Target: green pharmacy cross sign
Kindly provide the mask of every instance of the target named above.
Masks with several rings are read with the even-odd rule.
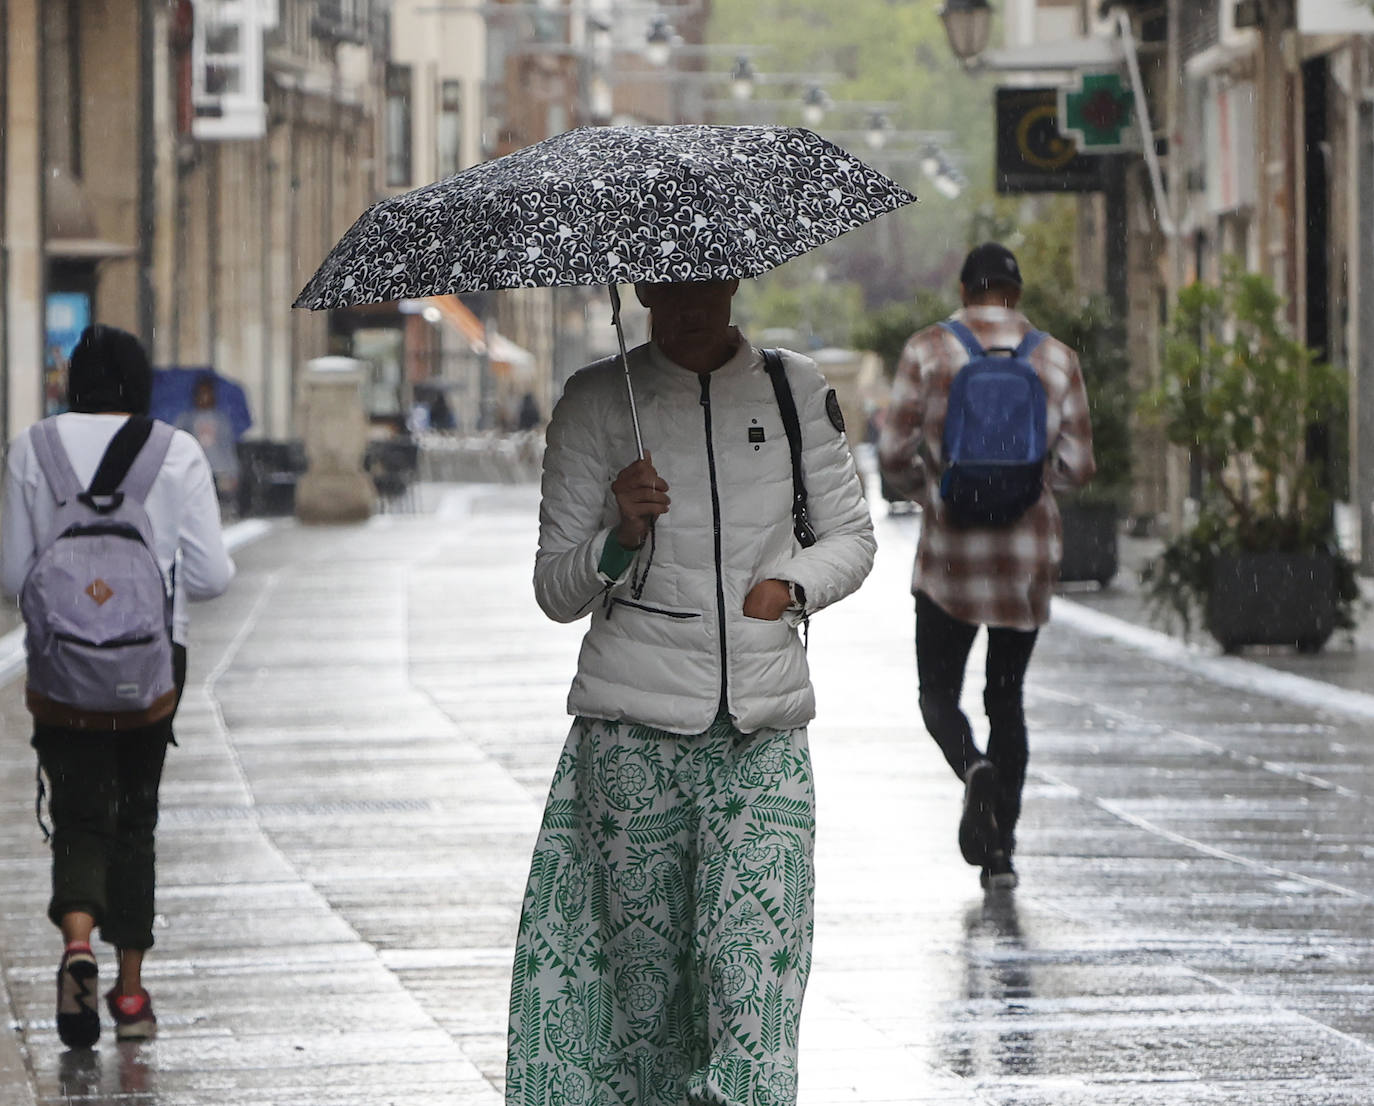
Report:
[[[1080,74],[1078,88],[1068,87],[1059,90],[1059,128],[1061,133],[1076,140],[1082,154],[1104,154],[1136,150],[1140,148],[1136,119],[1134,94],[1116,73]]]

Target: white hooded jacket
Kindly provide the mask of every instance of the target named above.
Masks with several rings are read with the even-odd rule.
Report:
[[[868,506],[830,389],[812,361],[789,351],[781,351],[801,423],[804,477],[817,543],[803,550],[793,536],[791,457],[774,392],[760,351],[743,340],[734,357],[706,376],[673,364],[651,343],[628,354],[643,439],[672,502],[650,541],[619,580],[610,580],[597,570],[607,536],[620,519],[610,486],[618,472],[637,458],[623,369],[618,357],[591,365],[571,377],[550,421],[544,464],[539,544],[534,576],[537,601],[548,616],[563,623],[591,615],[567,706],[574,715],[632,722],[684,735],[706,730],[723,704],[740,732],[801,727],[814,716],[814,694],[795,616],[771,622],[743,616],[745,594],[761,579],[776,578],[802,585],[810,614],[856,591],[871,569],[876,545]],[[649,566],[638,597],[633,582]]]

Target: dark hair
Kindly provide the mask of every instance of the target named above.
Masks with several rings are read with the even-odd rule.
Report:
[[[67,390],[69,410],[87,413],[122,412],[146,415],[151,407],[152,369],[145,349],[136,336],[118,328],[94,323],[82,332],[69,360]]]

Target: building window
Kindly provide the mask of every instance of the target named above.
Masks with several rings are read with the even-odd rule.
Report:
[[[193,134],[200,139],[242,139],[262,137],[267,127],[263,83],[263,33],[261,0],[219,0],[197,5],[192,34],[192,97],[194,108]]]
[[[440,82],[437,142],[437,171],[440,178],[453,175],[462,168],[462,86],[459,80],[447,79]]]
[[[412,71],[410,66],[388,65],[386,77],[386,184],[391,187],[408,187],[412,180]]]

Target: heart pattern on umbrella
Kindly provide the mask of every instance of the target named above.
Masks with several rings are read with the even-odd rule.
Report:
[[[410,192],[383,199],[368,209],[333,249],[294,303],[299,308],[324,309],[434,295],[515,288],[745,278],[757,275],[916,199],[910,192],[839,147],[804,129],[756,126],[677,125],[579,128]]]

